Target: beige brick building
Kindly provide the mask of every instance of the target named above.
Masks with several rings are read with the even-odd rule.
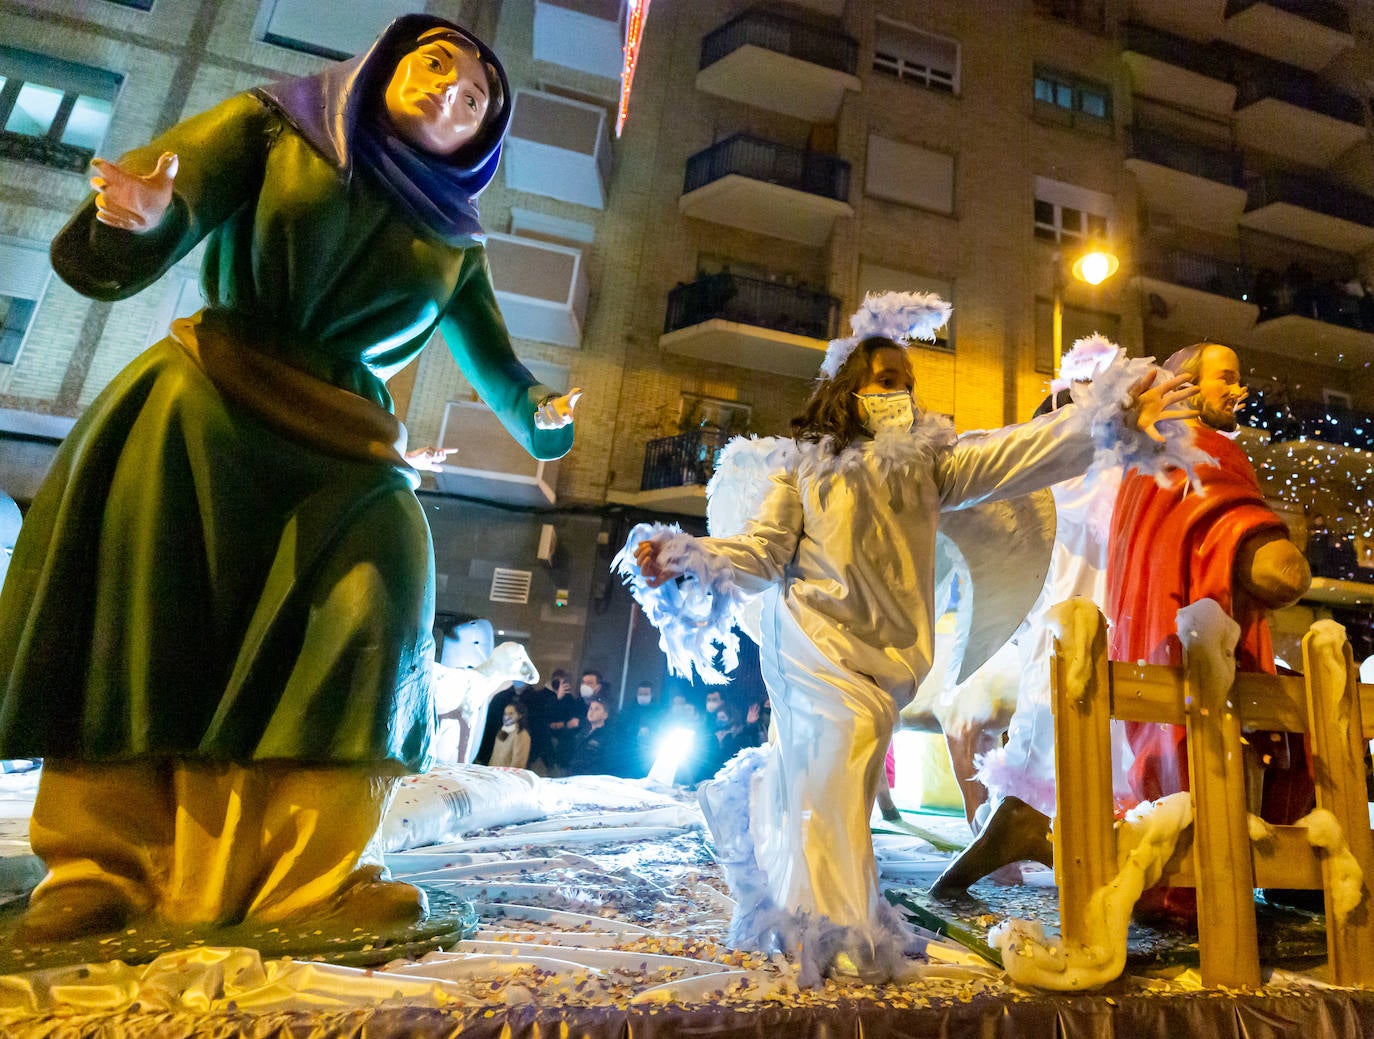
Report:
[[[712,450],[727,430],[779,434],[804,402],[825,344],[869,289],[928,288],[949,296],[956,315],[939,343],[917,353],[921,400],[968,430],[1026,419],[1047,390],[1055,293],[1064,304],[1064,343],[1095,328],[1157,357],[1206,336],[1236,345],[1265,396],[1374,411],[1374,297],[1360,298],[1374,240],[1374,184],[1368,127],[1372,25],[1363,5],[1233,0],[807,0],[791,6],[715,0],[658,0],[651,6],[624,136],[612,137],[625,16],[622,0],[357,0],[318,7],[302,0],[0,0],[0,287],[8,346],[0,350],[0,486],[24,502],[70,421],[175,315],[196,309],[196,254],[142,295],[114,305],[85,300],[47,273],[45,245],[83,198],[85,154],[115,155],[234,92],[275,77],[310,73],[367,42],[392,15],[422,8],[470,26],[501,54],[515,91],[515,115],[501,174],[481,200],[496,284],[520,354],[547,383],[583,389],[574,451],[557,465],[537,467],[497,434],[439,342],[393,384],[414,445],[442,442],[460,451],[427,490],[439,561],[441,610],[488,616],[512,637],[527,638],[540,666],[601,666],[616,687],[663,668],[604,565],[630,522],[648,513],[699,517]],[[1094,238],[1115,250],[1123,267],[1097,289],[1074,280],[1067,265]]]

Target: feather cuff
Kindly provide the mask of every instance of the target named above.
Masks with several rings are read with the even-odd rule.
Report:
[[[683,532],[676,524],[638,523],[630,532],[625,545],[612,562],[612,568],[619,573],[652,624],[660,631],[660,645],[674,674],[691,680],[693,667],[702,681],[708,684],[724,684],[737,665],[739,641],[734,627],[746,597],[736,584],[728,564],[705,551],[694,537]],[[634,559],[634,548],[642,541],[658,542],[656,562],[683,574],[682,581],[669,581],[657,588],[649,587]]]

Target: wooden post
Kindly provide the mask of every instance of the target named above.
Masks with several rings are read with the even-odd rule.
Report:
[[[1054,719],[1056,779],[1056,817],[1053,830],[1055,867],[1060,896],[1061,935],[1066,944],[1083,943],[1101,930],[1087,919],[1088,902],[1093,893],[1106,884],[1117,872],[1110,737],[1111,695],[1104,620],[1090,599],[1076,598],[1052,607],[1051,618],[1060,633],[1054,640],[1050,674]]]
[[[1370,891],[1374,886],[1374,838],[1371,834],[1366,796],[1361,709],[1352,654],[1344,629],[1334,621],[1320,621],[1312,626],[1302,643],[1308,698],[1308,728],[1318,808],[1333,813],[1349,848],[1365,875],[1361,902],[1346,918],[1335,912],[1332,905],[1332,869],[1329,855],[1319,854],[1326,898],[1326,920],[1331,977],[1337,985],[1374,985],[1374,923],[1370,910]]]
[[[1184,648],[1187,751],[1194,810],[1194,871],[1197,896],[1201,976],[1204,986],[1259,987],[1260,979],[1252,865],[1246,803],[1240,717],[1228,700],[1235,670],[1234,651],[1240,628],[1214,601],[1205,598],[1179,612],[1179,636]],[[1217,644],[1216,634],[1224,631],[1228,637],[1226,646]]]

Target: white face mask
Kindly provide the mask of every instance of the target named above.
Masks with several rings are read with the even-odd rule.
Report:
[[[503,722],[502,729],[507,732],[513,732],[517,727],[517,722],[513,720],[511,721]]]
[[[643,694],[637,696],[637,700],[638,704],[648,706],[651,702],[652,698],[651,694]]]
[[[910,431],[914,421],[914,404],[910,391],[895,391],[886,393],[855,394],[859,419],[870,434],[875,436],[883,430],[891,429],[901,432]]]
[[[580,687],[580,693],[582,697],[588,699],[595,695],[596,689],[591,685],[584,683]]]

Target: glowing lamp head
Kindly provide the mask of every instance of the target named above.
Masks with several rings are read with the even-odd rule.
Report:
[[[1100,284],[1115,273],[1119,267],[1119,260],[1114,254],[1101,250],[1093,250],[1076,259],[1072,267],[1072,272],[1075,278],[1092,285]]]

